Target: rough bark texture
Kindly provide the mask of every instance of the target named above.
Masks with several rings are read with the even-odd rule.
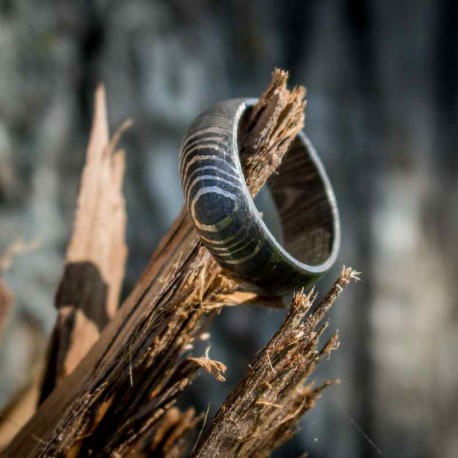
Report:
[[[104,87],[100,86],[95,93],[94,118],[87,153],[87,157],[82,176],[72,237],[67,251],[64,272],[56,295],[55,304],[58,314],[48,350],[48,360],[42,387],[41,402],[47,397],[61,379],[71,373],[76,366],[97,340],[101,331],[114,315],[117,308],[123,279],[127,252],[125,241],[126,219],[125,203],[122,188],[125,165],[124,152],[116,150],[120,130],[110,142],[105,92]]]
[[[202,247],[184,210],[172,226],[152,256],[150,263],[131,295],[102,333],[100,339],[72,373],[61,382],[5,451],[5,456],[59,456],[66,453],[76,456],[117,453],[121,455],[147,430],[154,428],[173,404],[177,395],[192,381],[201,365],[210,370],[223,367],[216,363],[205,364],[192,358],[180,360],[184,350],[197,336],[206,313],[205,302],[214,303],[223,293],[233,290],[234,285],[225,278],[207,251]],[[258,189],[274,171],[292,140],[304,124],[304,90],[295,90],[293,94],[286,89],[286,73],[276,70],[271,85],[247,119],[246,138],[242,144],[258,144],[257,148],[251,151],[252,161],[246,165],[246,179],[249,186]],[[39,436],[39,441],[30,440]]]
[[[208,431],[198,444],[193,456],[203,458],[238,456],[243,457],[255,456],[259,457],[270,456],[271,452],[292,437],[296,430],[298,421],[302,415],[314,405],[321,392],[330,382],[314,388],[313,383],[305,384],[308,377],[314,372],[319,361],[330,354],[338,345],[337,333],[333,334],[323,347],[319,349],[319,339],[327,327],[328,322],[321,323],[344,288],[353,280],[358,280],[357,273],[348,268],[344,268],[334,285],[312,313],[309,312],[316,297],[314,289],[307,295],[296,293],[289,312],[282,326],[250,366],[248,372],[218,411]]]

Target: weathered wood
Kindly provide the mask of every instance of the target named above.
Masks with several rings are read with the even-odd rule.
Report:
[[[60,456],[68,452],[73,456],[91,453],[102,455],[113,453],[121,454],[147,430],[155,425],[173,404],[178,393],[189,383],[199,366],[193,361],[180,361],[184,348],[198,336],[202,320],[207,313],[205,303],[212,303],[226,291],[232,291],[234,286],[223,277],[219,268],[208,253],[201,245],[185,212],[182,212],[160,244],[136,287],[114,318],[103,331],[99,340],[71,374],[60,383],[6,450],[4,456]],[[246,178],[251,191],[258,190],[274,171],[293,138],[303,126],[304,90],[286,91],[286,73],[276,71],[270,88],[259,101],[256,109],[248,117],[245,145],[254,145],[246,169]]]
[[[306,296],[302,292],[296,294],[282,326],[260,353],[254,362],[249,366],[249,370],[216,414],[207,433],[199,442],[193,456],[203,458],[238,456],[242,457],[255,456],[269,456],[273,450],[288,440],[295,432],[298,421],[304,413],[313,407],[321,392],[330,382],[314,388],[313,383],[306,384],[307,379],[314,371],[320,360],[328,356],[338,345],[337,332],[332,336],[323,347],[319,349],[319,339],[329,323],[321,324],[329,310],[344,288],[353,280],[358,280],[358,273],[349,268],[344,268],[334,285],[313,312],[309,313],[316,296],[313,290]]]
[[[39,402],[43,402],[61,379],[71,373],[99,337],[101,331],[116,312],[124,273],[127,250],[125,242],[126,218],[125,204],[122,189],[125,165],[124,152],[117,149],[117,141],[125,123],[110,142],[105,91],[104,86],[99,86],[95,94],[93,123],[79,192],[73,232],[66,256],[65,270],[56,295],[55,304],[58,314],[48,350],[48,358]]]
[[[3,279],[0,278],[0,345],[6,323],[13,305],[14,297],[12,292],[6,284]]]

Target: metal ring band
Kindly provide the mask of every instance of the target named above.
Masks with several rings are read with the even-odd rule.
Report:
[[[340,243],[340,224],[334,193],[323,166],[308,138],[301,132],[295,139],[277,171],[269,181],[270,190],[279,214],[284,240],[283,247],[273,236],[263,221],[247,188],[240,160],[237,141],[239,124],[245,112],[255,103],[256,99],[235,99],[223,102],[203,113],[195,119],[182,141],[180,153],[180,174],[187,208],[202,242],[221,266],[247,289],[261,293],[281,295],[299,287],[305,287],[314,282],[332,266],[337,256]]]

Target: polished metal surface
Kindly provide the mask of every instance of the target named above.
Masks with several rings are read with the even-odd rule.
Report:
[[[220,103],[197,117],[183,139],[180,154],[180,174],[187,207],[197,231],[206,247],[224,269],[247,289],[262,293],[281,295],[297,288],[309,286],[331,267],[337,256],[340,243],[340,227],[337,206],[332,188],[323,166],[308,138],[302,132],[297,136],[279,167],[268,183],[280,218],[284,242],[277,241],[263,221],[246,186],[239,155],[237,140],[239,124],[243,115],[256,100],[250,99],[236,99]]]

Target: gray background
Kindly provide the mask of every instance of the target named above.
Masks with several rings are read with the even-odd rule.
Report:
[[[314,457],[350,457],[379,456],[364,434],[388,457],[456,457],[458,453],[457,409],[458,405],[456,347],[458,342],[457,245],[455,238],[458,226],[457,182],[458,6],[451,0],[360,0],[150,1],[0,0],[0,251],[17,238],[39,240],[40,249],[18,258],[6,277],[18,300],[0,351],[0,404],[4,402],[24,381],[54,322],[53,297],[62,269],[64,252],[70,233],[78,183],[89,128],[93,89],[98,81],[106,82],[111,127],[132,116],[135,124],[122,142],[127,150],[128,267],[125,294],[139,276],[157,242],[180,209],[182,201],[177,170],[177,152],[181,134],[195,115],[216,101],[231,97],[259,95],[268,82],[274,65],[290,70],[292,84],[303,84],[308,88],[307,131],[321,154],[335,187],[343,219],[343,245],[337,268],[321,282],[320,290],[326,289],[343,263],[362,270],[364,282],[347,290],[332,316],[332,325],[340,330],[342,347],[322,368],[317,379],[340,378],[342,383],[326,393],[316,410],[302,422],[300,436],[277,455],[296,456],[305,449]],[[214,409],[246,368],[246,364],[280,324],[283,313],[252,308],[228,309],[218,318],[213,335],[212,356],[229,364],[228,382],[224,385],[202,375],[191,399],[204,411],[210,398]]]

